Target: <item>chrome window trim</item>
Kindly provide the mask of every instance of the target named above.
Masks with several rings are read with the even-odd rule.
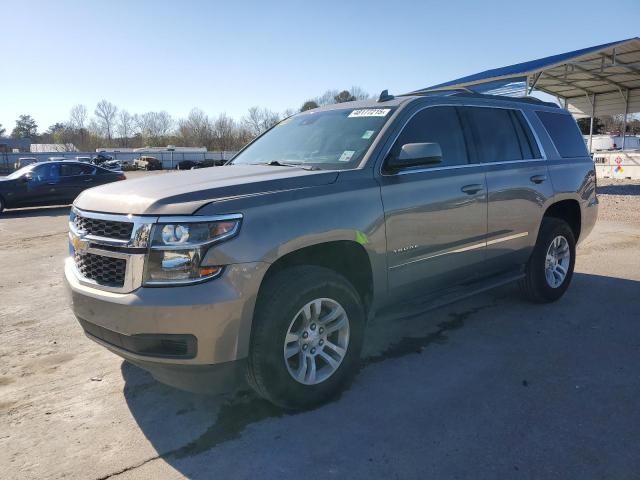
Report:
[[[548,160],[546,153],[542,145],[537,133],[526,114],[526,110],[522,108],[505,106],[484,105],[480,105],[469,103],[439,103],[423,106],[411,114],[404,122],[400,130],[393,136],[393,140],[385,151],[379,166],[378,172],[381,176],[390,177],[413,173],[423,173],[431,171],[438,171],[481,166],[488,165],[499,165],[529,162],[544,162]],[[383,167],[386,159],[397,140],[404,130],[409,122],[419,113],[429,108],[435,107],[467,107],[500,109],[520,111],[533,135],[541,155],[541,158],[529,159],[523,159],[494,162],[481,162],[439,167],[423,168],[408,170],[404,170],[394,173],[385,173]]]

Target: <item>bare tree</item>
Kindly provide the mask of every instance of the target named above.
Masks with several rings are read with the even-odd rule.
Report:
[[[80,142],[78,146],[82,149],[86,148],[85,147],[86,135],[86,125],[88,116],[88,112],[86,107],[81,104],[77,104],[71,108],[70,112],[69,121],[69,127],[73,130],[75,130],[76,141],[79,137]]]
[[[280,121],[280,116],[276,113],[265,108],[261,108],[257,106],[249,108],[247,115],[241,121],[242,125],[255,137],[267,130]]]
[[[149,112],[135,116],[135,122],[145,142],[149,142],[150,145],[157,146],[164,141],[166,137],[170,135],[175,123],[171,116],[165,111],[159,112]]]
[[[323,106],[332,104],[336,103],[335,97],[339,95],[339,90],[335,89],[331,89],[333,90],[328,90],[320,96],[314,99],[315,103],[319,106]]]
[[[116,115],[118,110],[117,106],[110,102],[103,99],[98,103],[94,112],[109,142],[112,140],[112,133],[115,125]]]
[[[86,107],[81,104],[77,104],[71,108],[70,112],[69,123],[72,128],[79,130],[85,129],[86,122],[88,117],[88,112]]]
[[[298,111],[294,109],[290,108],[286,109],[285,109],[280,116],[280,119],[284,119],[296,114]]]
[[[236,143],[237,127],[236,122],[224,112],[219,115],[219,116],[213,123],[213,135],[216,148],[222,151],[229,151],[233,150]]]
[[[128,111],[123,109],[119,112],[118,116],[118,120],[116,128],[118,136],[120,137],[121,145],[125,147],[128,146],[128,141],[131,136],[133,136],[135,127],[134,118]]]
[[[349,91],[353,97],[357,100],[366,100],[371,98],[371,95],[358,86],[352,86]]]
[[[212,146],[213,136],[213,128],[212,123],[208,116],[199,108],[192,109],[187,118],[179,121],[178,134],[185,145],[197,146],[201,147],[204,146],[208,148]]]

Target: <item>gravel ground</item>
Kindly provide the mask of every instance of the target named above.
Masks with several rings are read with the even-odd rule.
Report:
[[[206,479],[363,478],[556,479],[637,478],[640,471],[640,379],[637,366],[640,362],[640,199],[638,183],[600,181],[600,218],[592,234],[579,246],[573,283],[559,303],[537,306],[523,301],[512,284],[418,317],[372,324],[367,336],[365,365],[352,386],[338,400],[310,412],[288,415],[247,392],[222,398],[193,395],[161,385],[145,373],[85,338],[70,310],[62,278],[62,264],[67,251],[67,206],[7,212],[0,219],[0,479]]]
[[[632,222],[630,223],[640,224],[640,180],[600,179],[598,181],[597,193],[600,202],[599,213],[599,219],[615,221]]]

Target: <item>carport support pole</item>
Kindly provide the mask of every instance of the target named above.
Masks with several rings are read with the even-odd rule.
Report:
[[[593,129],[594,125],[595,107],[595,103],[596,99],[595,94],[595,92],[592,96],[591,102],[592,110],[590,120],[589,142],[589,153],[593,152],[592,151],[592,145]]]
[[[622,150],[626,149],[625,148],[626,132],[627,120],[629,105],[629,92],[627,89],[625,97],[625,110],[623,119],[622,134]]]

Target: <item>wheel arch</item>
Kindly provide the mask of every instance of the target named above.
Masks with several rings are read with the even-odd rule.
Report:
[[[270,265],[263,278],[258,293],[259,300],[265,284],[277,273],[289,267],[303,265],[312,265],[327,268],[345,277],[354,287],[360,296],[366,311],[370,308],[374,293],[374,281],[372,264],[367,251],[359,242],[348,240],[335,240],[302,247],[288,252]]]
[[[576,199],[568,198],[559,200],[548,206],[544,213],[543,217],[551,217],[560,219],[566,221],[570,227],[574,235],[576,244],[580,236],[582,227],[581,209],[580,204]]]

